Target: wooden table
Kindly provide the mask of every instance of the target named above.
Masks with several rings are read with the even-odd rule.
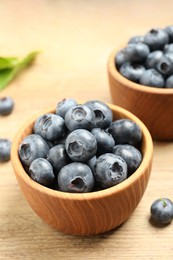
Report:
[[[101,0],[85,1],[65,0],[35,0],[11,1],[0,1],[0,47],[1,55],[14,56],[23,56],[33,50],[42,50],[34,64],[24,72],[4,90],[0,92],[0,96],[11,96],[15,101],[15,109],[9,117],[0,117],[0,136],[8,138],[12,140],[17,130],[25,120],[33,114],[46,107],[53,106],[64,97],[72,97],[78,100],[99,99],[107,102],[111,102],[107,76],[106,66],[108,55],[117,44],[135,34],[143,34],[152,27],[162,27],[172,24],[173,1],[135,0],[108,1]],[[118,228],[110,232],[93,237],[77,237],[62,234],[50,228],[39,219],[27,204],[19,188],[10,162],[0,165],[0,259],[103,259],[173,259],[173,223],[164,228],[155,228],[149,221],[151,203],[157,198],[164,196],[173,199],[173,142],[154,142],[154,157],[151,178],[143,198],[139,205],[128,221]]]

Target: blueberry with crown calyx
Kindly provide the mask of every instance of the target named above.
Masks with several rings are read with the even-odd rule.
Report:
[[[65,116],[65,123],[70,132],[76,129],[84,129],[91,130],[93,127],[94,116],[95,116],[93,111],[89,106],[85,105],[78,105],[71,107],[67,112]]]
[[[93,174],[90,168],[86,164],[79,162],[73,162],[63,167],[60,171],[57,178],[58,186],[59,190],[61,191],[75,193],[91,192],[93,189],[95,182]]]
[[[124,159],[121,157],[111,153],[105,153],[98,157],[98,158],[95,165],[95,169],[94,173],[95,179],[99,187],[100,186],[102,188],[108,188],[118,184],[125,180],[127,177],[127,165]]]
[[[87,130],[83,129],[79,129],[75,130],[68,135],[66,139],[65,146],[67,153],[71,160],[80,162],[84,162],[89,160],[94,156],[96,155],[97,147],[97,142],[95,137],[92,133]]]
[[[64,120],[61,116],[50,113],[42,115],[35,121],[34,126],[34,133],[37,134],[41,135],[43,138],[49,141],[54,141],[57,139],[61,139],[64,135],[66,132],[66,128]]]
[[[167,32],[163,29],[158,28],[156,29],[152,29],[145,34],[144,37],[144,43],[148,45],[149,46],[151,50],[162,50],[164,48],[165,44],[167,44],[169,41],[169,37]]]
[[[77,101],[75,99],[69,98],[64,98],[64,99],[57,103],[56,108],[56,109],[55,113],[63,118],[65,118],[65,115],[68,110],[72,107],[76,105],[77,105]]]
[[[112,110],[110,108],[107,104],[99,100],[90,100],[85,103],[85,105],[89,106],[93,111],[95,116],[94,119],[93,124],[95,125],[92,127],[96,127],[106,129],[110,124],[112,122],[113,116]]]
[[[33,161],[38,158],[46,158],[49,150],[49,147],[46,141],[39,135],[35,134],[31,134],[31,135],[26,136],[21,143],[19,147],[19,156],[21,160],[24,165],[29,166],[32,162]]]
[[[160,198],[162,199],[158,199],[153,202],[150,208],[151,216],[154,221],[159,224],[167,224],[171,223],[171,222],[173,218],[173,203],[170,199],[166,198]]]

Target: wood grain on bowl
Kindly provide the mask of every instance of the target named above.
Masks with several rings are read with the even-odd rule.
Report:
[[[173,140],[173,88],[159,88],[144,86],[133,82],[127,79],[120,74],[116,68],[114,61],[117,51],[121,49],[120,47],[114,50],[110,55],[108,59],[108,64],[107,64],[109,84],[111,94],[113,103],[124,108],[128,110],[134,114],[141,119],[148,129],[154,139],[167,141],[169,140]]]
[[[137,118],[129,112],[119,107],[110,104],[114,117],[114,119],[127,118],[134,120],[141,127],[143,135],[142,148],[143,159],[141,164],[135,173],[126,180],[115,186],[104,190],[80,194],[61,192],[47,188],[35,182],[28,176],[23,167],[18,156],[18,149],[19,145],[25,136],[32,132],[33,124],[38,115],[34,116],[23,125],[18,131],[14,139],[12,147],[11,158],[12,163],[16,177],[24,196],[33,210],[48,224],[60,231],[68,234],[85,235],[90,235],[102,233],[113,229],[123,223],[128,219],[139,203],[146,189],[149,179],[151,170],[153,153],[153,144],[150,134],[144,124]],[[54,111],[51,109],[47,109],[44,113]]]

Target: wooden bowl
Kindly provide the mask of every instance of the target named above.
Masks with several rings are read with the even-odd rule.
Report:
[[[108,71],[109,85],[113,103],[122,107],[135,114],[138,118],[142,120],[147,127],[150,132],[153,139],[161,140],[166,141],[173,140],[173,88],[162,89],[153,87],[144,86],[133,82],[127,79],[121,75],[115,67],[114,60],[116,53],[124,47],[119,47],[114,50],[110,55],[108,59],[107,69]]]
[[[34,116],[23,125],[18,131],[13,141],[11,155],[11,160],[16,177],[24,196],[33,210],[49,225],[67,234],[86,235],[92,235],[102,233],[113,229],[127,220],[130,216],[140,201],[148,184],[151,169],[153,152],[153,143],[149,132],[143,123],[131,113],[117,106],[107,104],[112,108],[114,119],[128,118],[140,125],[143,135],[142,148],[143,160],[136,172],[123,182],[113,187],[100,191],[96,191],[88,193],[78,194],[56,191],[43,186],[34,181],[28,176],[23,167],[18,156],[18,148],[24,137],[31,133],[34,122],[38,116],[44,113],[54,112],[54,109],[48,109],[38,115]]]

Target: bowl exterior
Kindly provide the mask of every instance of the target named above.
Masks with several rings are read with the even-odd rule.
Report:
[[[17,133],[12,145],[11,160],[16,177],[22,192],[31,207],[46,223],[60,231],[67,234],[84,235],[93,235],[105,232],[113,229],[125,222],[130,216],[139,203],[143,195],[148,183],[150,175],[152,163],[153,147],[151,136],[143,123],[130,113],[121,108],[115,106],[111,106],[117,119],[120,118],[130,118],[138,123],[143,128],[143,147],[142,149],[144,154],[142,164],[135,173],[126,180],[120,184],[111,188],[102,191],[80,194],[73,194],[52,190],[36,183],[27,175],[22,166],[18,154],[18,147],[23,138],[30,133],[34,122],[37,117],[34,117],[21,128]]]
[[[173,89],[161,89],[152,87],[142,86],[138,84],[132,82],[125,78],[119,73],[115,67],[114,62],[115,55],[118,50],[113,51],[108,60],[108,74],[109,84],[112,100],[114,104],[122,107],[128,110],[134,114],[144,122],[151,134],[154,139],[166,141],[173,140]]]

